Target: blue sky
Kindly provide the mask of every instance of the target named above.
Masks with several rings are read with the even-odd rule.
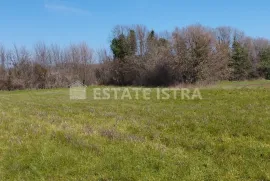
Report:
[[[224,25],[228,25],[242,30],[248,35],[255,37],[263,37],[270,38],[270,0],[259,0],[255,1],[245,0],[222,0],[218,1],[208,0],[170,0],[166,1],[162,0],[119,0],[115,1],[95,0],[67,0],[63,1],[57,0],[2,0],[0,3],[0,43],[10,47],[14,43],[30,47],[38,41],[43,41],[47,43],[56,43],[63,45],[84,41],[94,48],[107,48],[109,45],[109,36],[113,27],[118,24],[123,25],[142,24],[146,25],[149,29],[155,29],[156,31],[173,30],[176,26],[181,27],[192,24],[199,23],[213,27]]]

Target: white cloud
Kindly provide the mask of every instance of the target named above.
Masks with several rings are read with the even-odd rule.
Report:
[[[45,3],[45,8],[50,10],[59,11],[72,13],[82,15],[90,15],[90,12],[79,8],[70,7],[65,5],[55,4]]]

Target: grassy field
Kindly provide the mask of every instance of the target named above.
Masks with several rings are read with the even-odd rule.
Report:
[[[153,89],[150,100],[139,99],[127,100],[93,100],[94,87],[87,88],[87,100],[69,100],[69,89],[40,90],[5,92],[0,92],[0,180],[132,180],[270,180],[270,82],[262,81],[252,82],[226,82],[210,88],[201,89],[202,100],[184,100],[178,99],[158,100]]]

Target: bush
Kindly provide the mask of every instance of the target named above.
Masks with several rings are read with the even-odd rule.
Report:
[[[7,84],[6,80],[0,80],[0,90],[7,90]]]
[[[264,78],[268,80],[270,80],[270,67],[261,67],[258,69],[259,75],[259,76]]]
[[[34,81],[35,88],[42,89],[44,89],[46,84],[47,70],[45,67],[39,64],[35,64],[33,68],[33,74],[35,78]]]
[[[265,71],[265,79],[270,80],[270,68],[266,68]]]

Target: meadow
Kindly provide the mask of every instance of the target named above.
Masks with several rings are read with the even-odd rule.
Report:
[[[261,80],[252,82],[223,82],[213,86],[201,88],[202,99],[187,100],[177,99],[160,100],[156,98],[155,89],[153,89],[150,100],[139,99],[125,100],[118,99],[94,100],[93,89],[105,87],[87,87],[87,100],[69,100],[69,89],[34,90],[14,91],[0,91],[0,180],[128,180],[252,180],[270,180],[270,81]]]

